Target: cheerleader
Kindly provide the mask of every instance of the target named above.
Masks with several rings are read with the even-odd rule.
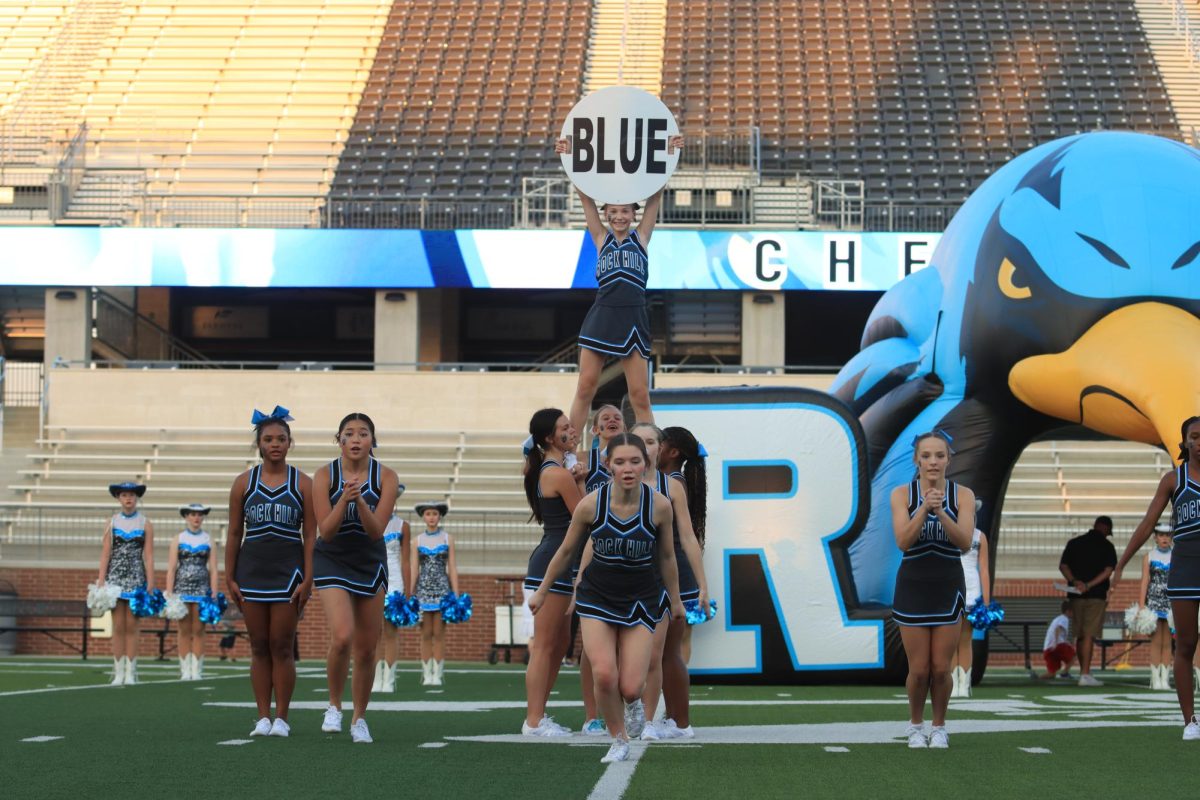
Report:
[[[592,438],[587,465],[584,470],[583,493],[592,493],[610,481],[611,475],[607,467],[607,448],[611,438],[626,431],[624,417],[619,407],[606,403],[594,411],[591,428]],[[582,652],[579,664],[582,700],[585,712],[585,720],[581,730],[584,735],[601,736],[607,732],[598,710],[595,693],[595,685],[586,649]],[[572,581],[578,577],[580,560],[587,544],[585,540],[576,554],[572,569]]]
[[[229,596],[242,612],[250,640],[251,660],[250,674],[259,718],[250,736],[289,736],[288,714],[296,678],[294,643],[298,619],[312,593],[314,533],[313,481],[286,460],[293,443],[288,410],[278,406],[269,415],[254,411],[255,445],[263,462],[238,476],[230,490],[229,523],[225,561],[226,584]],[[275,700],[275,720],[269,716],[272,694]]]
[[[426,529],[417,538],[412,554],[412,573],[416,575],[415,594],[420,605],[421,615],[420,654],[423,668],[422,685],[441,686],[444,681],[444,646],[445,624],[441,612],[442,599],[449,593],[458,594],[459,587],[453,538],[441,528],[441,521],[448,512],[448,505],[444,502],[430,502],[416,505],[415,510],[422,518]]]
[[[130,601],[139,587],[151,592],[154,587],[153,554],[153,525],[138,509],[138,502],[147,489],[145,485],[128,481],[108,486],[110,493],[120,505],[120,511],[112,516],[103,536],[98,579],[98,585],[109,583],[122,588],[120,598],[112,611],[112,646],[114,662],[112,685],[132,685],[138,683],[137,672],[138,620],[131,612]]]
[[[531,736],[566,736],[571,732],[545,714],[546,704],[567,651],[571,624],[570,603],[574,590],[570,566],[557,575],[548,574],[547,567],[562,544],[573,512],[582,496],[576,481],[564,465],[564,458],[573,438],[568,417],[560,409],[541,409],[532,416],[528,427],[534,444],[527,454],[524,475],[524,487],[531,514],[544,528],[543,537],[530,557],[523,587],[526,592],[534,592],[545,583],[549,584],[545,612],[534,619],[534,634],[529,644],[529,660],[526,672],[527,714],[522,726],[522,733]]]
[[[1155,494],[1113,572],[1113,581],[1119,581],[1124,568],[1147,540],[1169,502],[1172,506],[1173,545],[1166,592],[1175,624],[1174,674],[1176,691],[1185,726],[1182,737],[1185,741],[1200,740],[1200,721],[1195,717],[1193,659],[1196,654],[1200,603],[1200,416],[1192,416],[1182,423],[1178,467],[1162,476]]]
[[[331,639],[326,668],[330,700],[320,728],[325,733],[339,733],[342,727],[342,701],[351,655],[355,664],[351,685],[353,712],[350,731],[352,743],[372,743],[364,715],[369,701],[387,583],[386,546],[383,539],[400,486],[396,472],[380,463],[372,454],[377,444],[374,422],[366,415],[355,411],[340,421],[335,439],[340,449],[340,456],[314,473],[313,484],[326,489],[315,494],[314,503],[319,536],[313,555],[314,585],[318,588]]]
[[[648,273],[648,247],[662,201],[662,189],[648,199],[640,223],[634,220],[640,204],[606,204],[599,210],[593,199],[578,191],[590,236],[598,254],[595,276],[598,286],[597,298],[585,318],[579,335],[580,365],[576,394],[571,406],[570,419],[574,429],[582,430],[584,419],[597,390],[601,372],[607,358],[614,357],[622,361],[628,393],[637,421],[653,421],[649,397],[647,366],[651,350],[651,341],[645,297]],[[671,136],[667,149],[670,154],[683,146],[683,136]],[[570,140],[563,138],[556,142],[556,154],[571,152]]]
[[[411,536],[409,523],[393,512],[383,536],[387,557],[387,593],[399,592],[402,596],[411,582],[409,559]],[[395,677],[400,648],[399,631],[393,624],[382,625],[383,657],[376,665],[375,680],[371,690],[390,693],[395,692]],[[405,486],[399,485],[397,492],[397,497],[403,494]]]
[[[679,567],[680,598],[683,603],[693,601],[707,614],[709,595],[702,560],[703,535],[706,518],[706,494],[707,480],[702,447],[689,430],[681,427],[674,427],[658,432],[659,443],[656,461],[659,475],[670,475],[672,504],[678,534],[675,538],[675,559]],[[690,653],[691,625],[685,620],[671,620],[665,632],[656,629],[656,647],[662,647],[661,670],[656,673],[652,662],[645,701],[647,718],[653,719],[657,705],[660,685],[666,713],[660,723],[648,723],[642,735],[642,739],[693,738],[694,734],[690,721],[690,681],[686,661]]]
[[[212,508],[194,502],[178,509],[186,524],[185,530],[178,534],[170,552],[166,578],[166,593],[178,594],[187,607],[187,614],[179,620],[178,649],[182,681],[202,680],[205,628],[199,617],[199,603],[208,596],[217,597],[217,562],[216,547],[209,534],[201,528],[204,520]]]
[[[660,694],[664,695],[667,710],[661,723],[647,722],[639,737],[646,740],[695,737],[690,722],[688,695],[689,679],[681,648],[683,630],[688,627],[686,619],[662,621],[655,629],[653,647],[644,696],[644,717],[653,721]],[[643,440],[647,450],[648,464],[644,479],[646,483],[671,501],[674,524],[674,557],[679,572],[680,602],[697,601],[701,608],[708,608],[708,595],[699,543],[692,526],[687,489],[683,481],[672,479],[666,471],[657,468],[661,445],[665,437],[664,432],[650,423],[638,423],[630,431]],[[630,735],[640,735],[628,730]]]
[[[1157,616],[1156,624],[1150,639],[1151,689],[1171,690],[1167,664],[1171,656],[1171,634],[1169,622],[1170,602],[1167,595],[1168,576],[1172,557],[1172,531],[1168,526],[1159,525],[1154,528],[1155,549],[1145,555],[1143,559],[1140,595],[1146,607]]]
[[[581,571],[576,590],[576,605],[581,618],[584,648],[592,665],[597,697],[613,741],[602,762],[626,761],[629,751],[628,732],[644,727],[641,702],[653,646],[653,630],[668,612],[677,619],[685,614],[678,598],[678,574],[674,557],[671,502],[642,482],[649,458],[643,441],[634,435],[620,434],[609,441],[608,464],[614,479],[586,497],[577,505],[564,542],[549,564],[547,575],[559,575],[568,567],[585,536],[591,544],[592,561]],[[535,617],[545,604],[551,585],[544,581],[528,602]]]
[[[918,475],[910,484],[893,489],[890,500],[896,542],[903,554],[896,580],[892,619],[898,624],[909,667],[906,685],[910,711],[910,724],[905,734],[910,748],[949,748],[945,720],[951,687],[950,666],[959,638],[961,616],[965,608],[965,585],[960,556],[970,546],[974,524],[974,496],[971,490],[945,478],[951,455],[946,437],[939,431],[919,435],[914,441],[914,459]],[[924,706],[928,695],[933,705],[933,729],[927,738],[923,726]]]
[[[990,604],[990,575],[987,537],[977,528],[973,531],[970,549],[962,554],[961,558],[968,609],[979,601],[986,605]],[[973,649],[974,629],[964,613],[957,649],[952,664],[952,698],[971,698],[972,687]],[[977,500],[976,513],[981,505]]]

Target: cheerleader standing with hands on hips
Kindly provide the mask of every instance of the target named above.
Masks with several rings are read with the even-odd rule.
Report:
[[[123,589],[112,613],[112,646],[114,662],[112,685],[132,685],[138,683],[137,670],[138,620],[131,611],[130,602],[139,587],[151,592],[154,588],[153,553],[153,525],[137,508],[139,499],[144,495],[147,486],[130,481],[109,485],[109,492],[120,504],[121,510],[113,515],[104,533],[98,580],[98,585],[110,583]]]
[[[669,612],[673,618],[683,619],[684,611],[678,596],[678,573],[674,555],[671,501],[642,482],[649,458],[643,441],[634,435],[622,434],[610,439],[608,458],[613,480],[578,503],[563,543],[548,566],[547,575],[558,575],[570,564],[585,537],[590,540],[592,560],[581,572],[575,593],[585,649],[591,662],[597,698],[613,743],[601,761],[607,763],[628,759],[630,735],[644,727],[645,719],[639,713],[653,646],[653,630]],[[544,606],[551,586],[545,581],[528,601],[535,618]]]
[[[960,556],[970,546],[975,517],[975,498],[971,490],[945,478],[951,455],[947,438],[939,431],[919,435],[914,441],[914,458],[918,476],[907,485],[894,488],[890,501],[896,542],[903,554],[896,580],[892,617],[899,626],[909,668],[906,684],[911,721],[906,733],[909,748],[949,748],[945,717],[951,691],[950,664],[959,640],[961,618],[965,607],[965,585]],[[924,708],[927,696],[932,700],[933,728],[927,738],[923,725]]]
[[[217,558],[215,544],[208,533],[201,528],[212,507],[194,503],[178,509],[186,522],[186,529],[178,534],[169,557],[166,580],[166,593],[178,595],[187,608],[187,614],[179,620],[178,649],[182,680],[201,680],[203,668],[205,629],[199,615],[200,602],[209,595],[217,597]]]
[[[259,718],[250,735],[287,737],[291,731],[287,720],[296,678],[294,651],[297,622],[312,593],[312,568],[315,527],[312,480],[286,460],[293,441],[288,423],[292,418],[286,409],[278,406],[269,415],[254,411],[255,445],[263,462],[238,476],[231,487],[225,569],[228,594],[243,614],[250,641],[251,659],[250,675]],[[273,722],[270,715],[272,693],[275,699],[276,717]]]
[[[387,584],[386,550],[384,536],[400,486],[396,472],[380,463],[372,454],[377,444],[374,422],[366,415],[355,411],[341,420],[335,439],[340,449],[339,457],[316,471],[313,478],[314,485],[327,488],[313,498],[319,534],[313,557],[314,583],[319,592],[331,639],[326,668],[330,700],[320,728],[325,733],[339,733],[342,726],[342,700],[351,657],[355,665],[351,682],[353,712],[350,730],[352,743],[372,743],[365,716],[374,675],[375,655],[383,623],[383,606]]]
[[[393,512],[383,536],[387,557],[387,593],[399,592],[402,596],[411,582],[409,558],[411,535],[409,523]],[[386,624],[382,626],[383,656],[376,665],[375,681],[371,690],[390,693],[395,691],[395,677],[400,648],[399,631],[394,625]],[[405,487],[400,485],[397,492],[397,497],[403,494]]]
[[[597,296],[580,329],[580,369],[577,388],[569,416],[573,428],[582,431],[606,358],[613,357],[621,360],[627,384],[628,395],[638,422],[653,422],[649,396],[647,366],[651,351],[651,340],[645,297],[648,274],[648,247],[662,202],[662,189],[648,199],[640,221],[635,220],[640,204],[607,204],[598,209],[594,200],[577,190],[584,212],[588,230],[598,254],[595,276],[598,284]],[[571,153],[571,140],[563,138],[556,142],[555,152],[560,155]],[[669,154],[683,147],[683,136],[669,137],[667,148]]]
[[[1173,545],[1166,590],[1175,624],[1174,678],[1178,700],[1185,724],[1182,738],[1186,741],[1200,741],[1200,722],[1195,715],[1193,659],[1196,653],[1200,610],[1200,416],[1192,416],[1181,423],[1180,466],[1163,475],[1146,512],[1114,570],[1113,582],[1119,581],[1123,570],[1149,537],[1168,503],[1172,505]]]
[[[441,522],[449,510],[446,502],[430,502],[416,505],[415,510],[422,518],[426,529],[416,538],[412,554],[412,573],[416,575],[415,594],[420,605],[421,615],[420,654],[423,668],[422,685],[441,686],[444,681],[444,653],[445,621],[442,616],[442,600],[449,592],[457,596],[459,587],[453,538],[441,528]]]

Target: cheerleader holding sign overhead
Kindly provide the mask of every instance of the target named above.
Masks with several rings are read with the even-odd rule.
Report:
[[[606,358],[621,359],[628,393],[637,422],[653,422],[648,385],[647,365],[652,347],[645,300],[648,272],[648,247],[661,205],[663,188],[683,143],[683,136],[673,135],[662,141],[664,132],[676,127],[672,116],[657,98],[633,87],[611,87],[589,95],[574,108],[555,147],[576,186],[590,234],[598,255],[595,277],[598,285],[597,297],[580,330],[580,374],[569,417],[573,429],[583,430]],[[604,144],[605,121],[610,132],[631,128],[634,132],[621,140],[618,158]],[[639,203],[635,199],[649,196],[638,220]]]

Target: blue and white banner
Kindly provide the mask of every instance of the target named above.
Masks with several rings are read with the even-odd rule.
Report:
[[[43,285],[278,287],[593,289],[596,254],[591,238],[579,230],[450,230],[83,228],[17,227],[0,229],[0,284]],[[650,290],[887,290],[906,275],[926,267],[941,234],[935,233],[861,233],[773,231],[707,231],[658,229],[650,242]]]

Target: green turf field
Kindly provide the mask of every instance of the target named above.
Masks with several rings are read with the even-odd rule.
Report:
[[[324,703],[323,664],[302,664],[288,739],[247,739],[255,717],[246,664],[207,664],[204,682],[179,683],[175,665],[142,661],[138,687],[107,687],[109,661],[0,657],[0,798],[249,797],[588,798],[741,798],[807,797],[1100,798],[1116,796],[1194,797],[1194,778],[1172,777],[1169,764],[1200,764],[1200,742],[1183,743],[1174,694],[1143,689],[1143,672],[1105,673],[1105,687],[1083,690],[1068,682],[1034,683],[1021,673],[992,670],[972,699],[951,701],[949,751],[908,751],[901,740],[907,712],[900,687],[693,687],[693,718],[698,737],[684,744],[635,745],[635,761],[605,769],[605,739],[531,740],[516,736],[523,714],[523,673],[509,666],[448,665],[445,687],[421,688],[416,665],[399,674],[397,692],[375,702],[367,716],[375,744],[352,746],[348,734],[330,735],[318,731]],[[552,714],[576,730],[582,721],[576,672],[561,677]]]

